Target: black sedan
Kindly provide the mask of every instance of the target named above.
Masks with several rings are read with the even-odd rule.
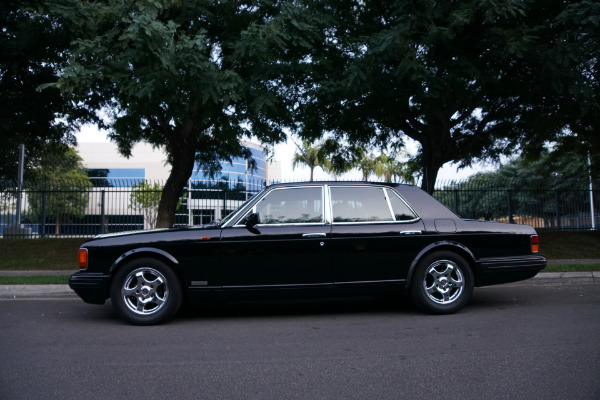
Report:
[[[440,314],[456,312],[467,303],[475,286],[498,284],[531,278],[546,266],[546,259],[538,254],[538,236],[531,226],[462,219],[416,186],[355,182],[310,182],[270,185],[216,225],[103,235],[84,243],[79,250],[80,271],[70,278],[69,285],[85,302],[102,305],[109,297],[119,315],[134,324],[154,324],[166,321],[176,313],[183,301],[198,302],[217,299],[239,299],[269,296],[285,296],[382,295],[408,293],[417,307],[426,312]]]

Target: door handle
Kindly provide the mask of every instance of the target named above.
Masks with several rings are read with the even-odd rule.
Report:
[[[326,237],[327,234],[325,233],[306,233],[301,235],[303,236],[301,237],[312,238],[317,238]]]
[[[418,230],[411,230],[409,231],[405,231],[399,232],[399,234],[404,235],[415,235],[422,234],[422,231]]]

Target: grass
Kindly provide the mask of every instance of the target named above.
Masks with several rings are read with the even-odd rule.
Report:
[[[544,255],[547,259],[600,259],[600,231],[538,231],[540,242],[540,254]]]
[[[596,271],[600,271],[600,264],[549,264],[542,272],[583,272]]]
[[[67,284],[69,279],[70,275],[59,275],[55,276],[0,276],[0,285],[29,285],[52,284]]]
[[[43,239],[4,239],[0,240],[0,270],[75,270],[78,268],[77,251],[79,247],[86,239],[79,238],[75,239],[69,238],[63,239],[45,238]]]

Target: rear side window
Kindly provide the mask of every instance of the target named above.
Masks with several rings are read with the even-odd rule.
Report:
[[[331,196],[333,219],[333,223],[354,222],[377,222],[394,221],[383,188],[379,187],[331,187]]]
[[[417,218],[417,217],[414,213],[402,199],[392,190],[386,189],[388,196],[394,215],[396,221],[404,221],[413,220]]]

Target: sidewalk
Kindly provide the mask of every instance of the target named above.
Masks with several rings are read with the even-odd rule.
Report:
[[[57,299],[78,298],[76,294],[70,289],[68,285],[0,285],[0,300],[33,299]],[[541,272],[531,279],[507,284],[517,286],[540,285],[594,284],[600,284],[600,271],[589,271],[587,272]],[[78,270],[5,270],[0,272],[0,276],[30,276],[71,275]],[[548,264],[600,264],[600,260],[596,259],[571,259],[567,260],[549,260]]]

